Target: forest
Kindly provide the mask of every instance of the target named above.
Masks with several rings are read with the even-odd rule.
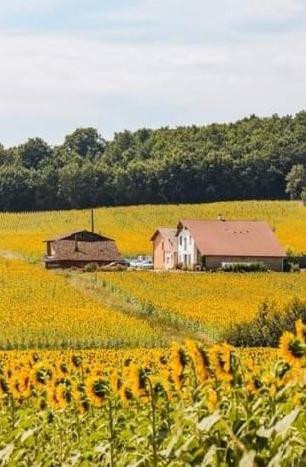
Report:
[[[23,144],[8,148],[0,145],[0,211],[25,211],[62,209],[139,204],[195,203],[228,200],[300,198],[306,186],[306,111],[302,111],[293,116],[272,116],[264,119],[253,115],[233,123],[153,129],[140,129],[134,132],[126,131],[115,133],[112,140],[106,141],[95,128],[80,128],[65,137],[64,143],[53,147],[39,137],[31,138]]]

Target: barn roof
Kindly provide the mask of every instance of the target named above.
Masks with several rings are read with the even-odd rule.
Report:
[[[177,230],[176,228],[160,227],[154,232],[154,233],[151,238],[151,241],[154,241],[158,234],[162,235],[166,242],[166,251],[167,249],[171,250],[175,250],[176,252],[177,246],[177,240],[176,236]]]
[[[193,237],[197,247],[202,255],[211,256],[236,256],[259,257],[286,257],[286,253],[282,246],[278,242],[274,233],[265,221],[238,221],[216,220],[181,220],[178,226],[177,234],[182,228],[187,228]]]
[[[68,240],[72,239],[74,240],[76,236],[81,239],[84,236],[90,236],[92,240],[99,241],[97,240],[106,241],[104,240],[114,241],[114,240],[108,237],[92,232],[90,232],[86,230],[78,230],[80,231],[75,231],[69,232],[65,234],[60,234],[62,235],[52,238],[48,239],[44,242],[51,242],[63,240]]]
[[[114,241],[110,240],[104,241],[93,241],[95,242],[82,241],[68,240],[55,240],[53,244],[54,255],[47,258],[47,261],[84,261],[88,262],[109,261],[116,261],[121,259],[121,256]]]

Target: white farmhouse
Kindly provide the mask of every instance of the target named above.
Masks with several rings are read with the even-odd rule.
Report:
[[[283,262],[286,257],[284,249],[278,242],[274,233],[265,221],[229,221],[221,218],[217,220],[181,220],[176,229],[170,228],[161,228],[157,230],[151,239],[153,243],[154,261],[154,268],[164,270],[182,266],[191,269],[196,269],[216,270],[229,263],[244,263],[263,262],[270,270],[283,271]]]
[[[275,237],[274,233],[264,221],[227,221],[221,218],[215,221],[209,220],[184,220],[180,221],[177,227],[178,247],[178,263],[186,267],[192,267],[197,266],[203,269],[216,270],[226,263],[255,262],[263,262],[269,269],[280,271],[283,269],[283,261],[286,257],[286,253]]]

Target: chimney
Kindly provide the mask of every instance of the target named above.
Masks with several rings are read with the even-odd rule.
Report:
[[[95,226],[94,223],[94,209],[91,209],[91,232],[94,233]]]

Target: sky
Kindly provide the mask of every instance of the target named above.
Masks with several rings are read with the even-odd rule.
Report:
[[[65,135],[77,128],[95,126],[105,138],[110,139],[115,132],[146,127],[174,126],[233,121],[255,113],[260,116],[292,114],[306,108],[306,0],[58,0],[0,0],[0,142],[7,146],[23,143],[27,138],[39,136],[52,144],[62,143]]]

